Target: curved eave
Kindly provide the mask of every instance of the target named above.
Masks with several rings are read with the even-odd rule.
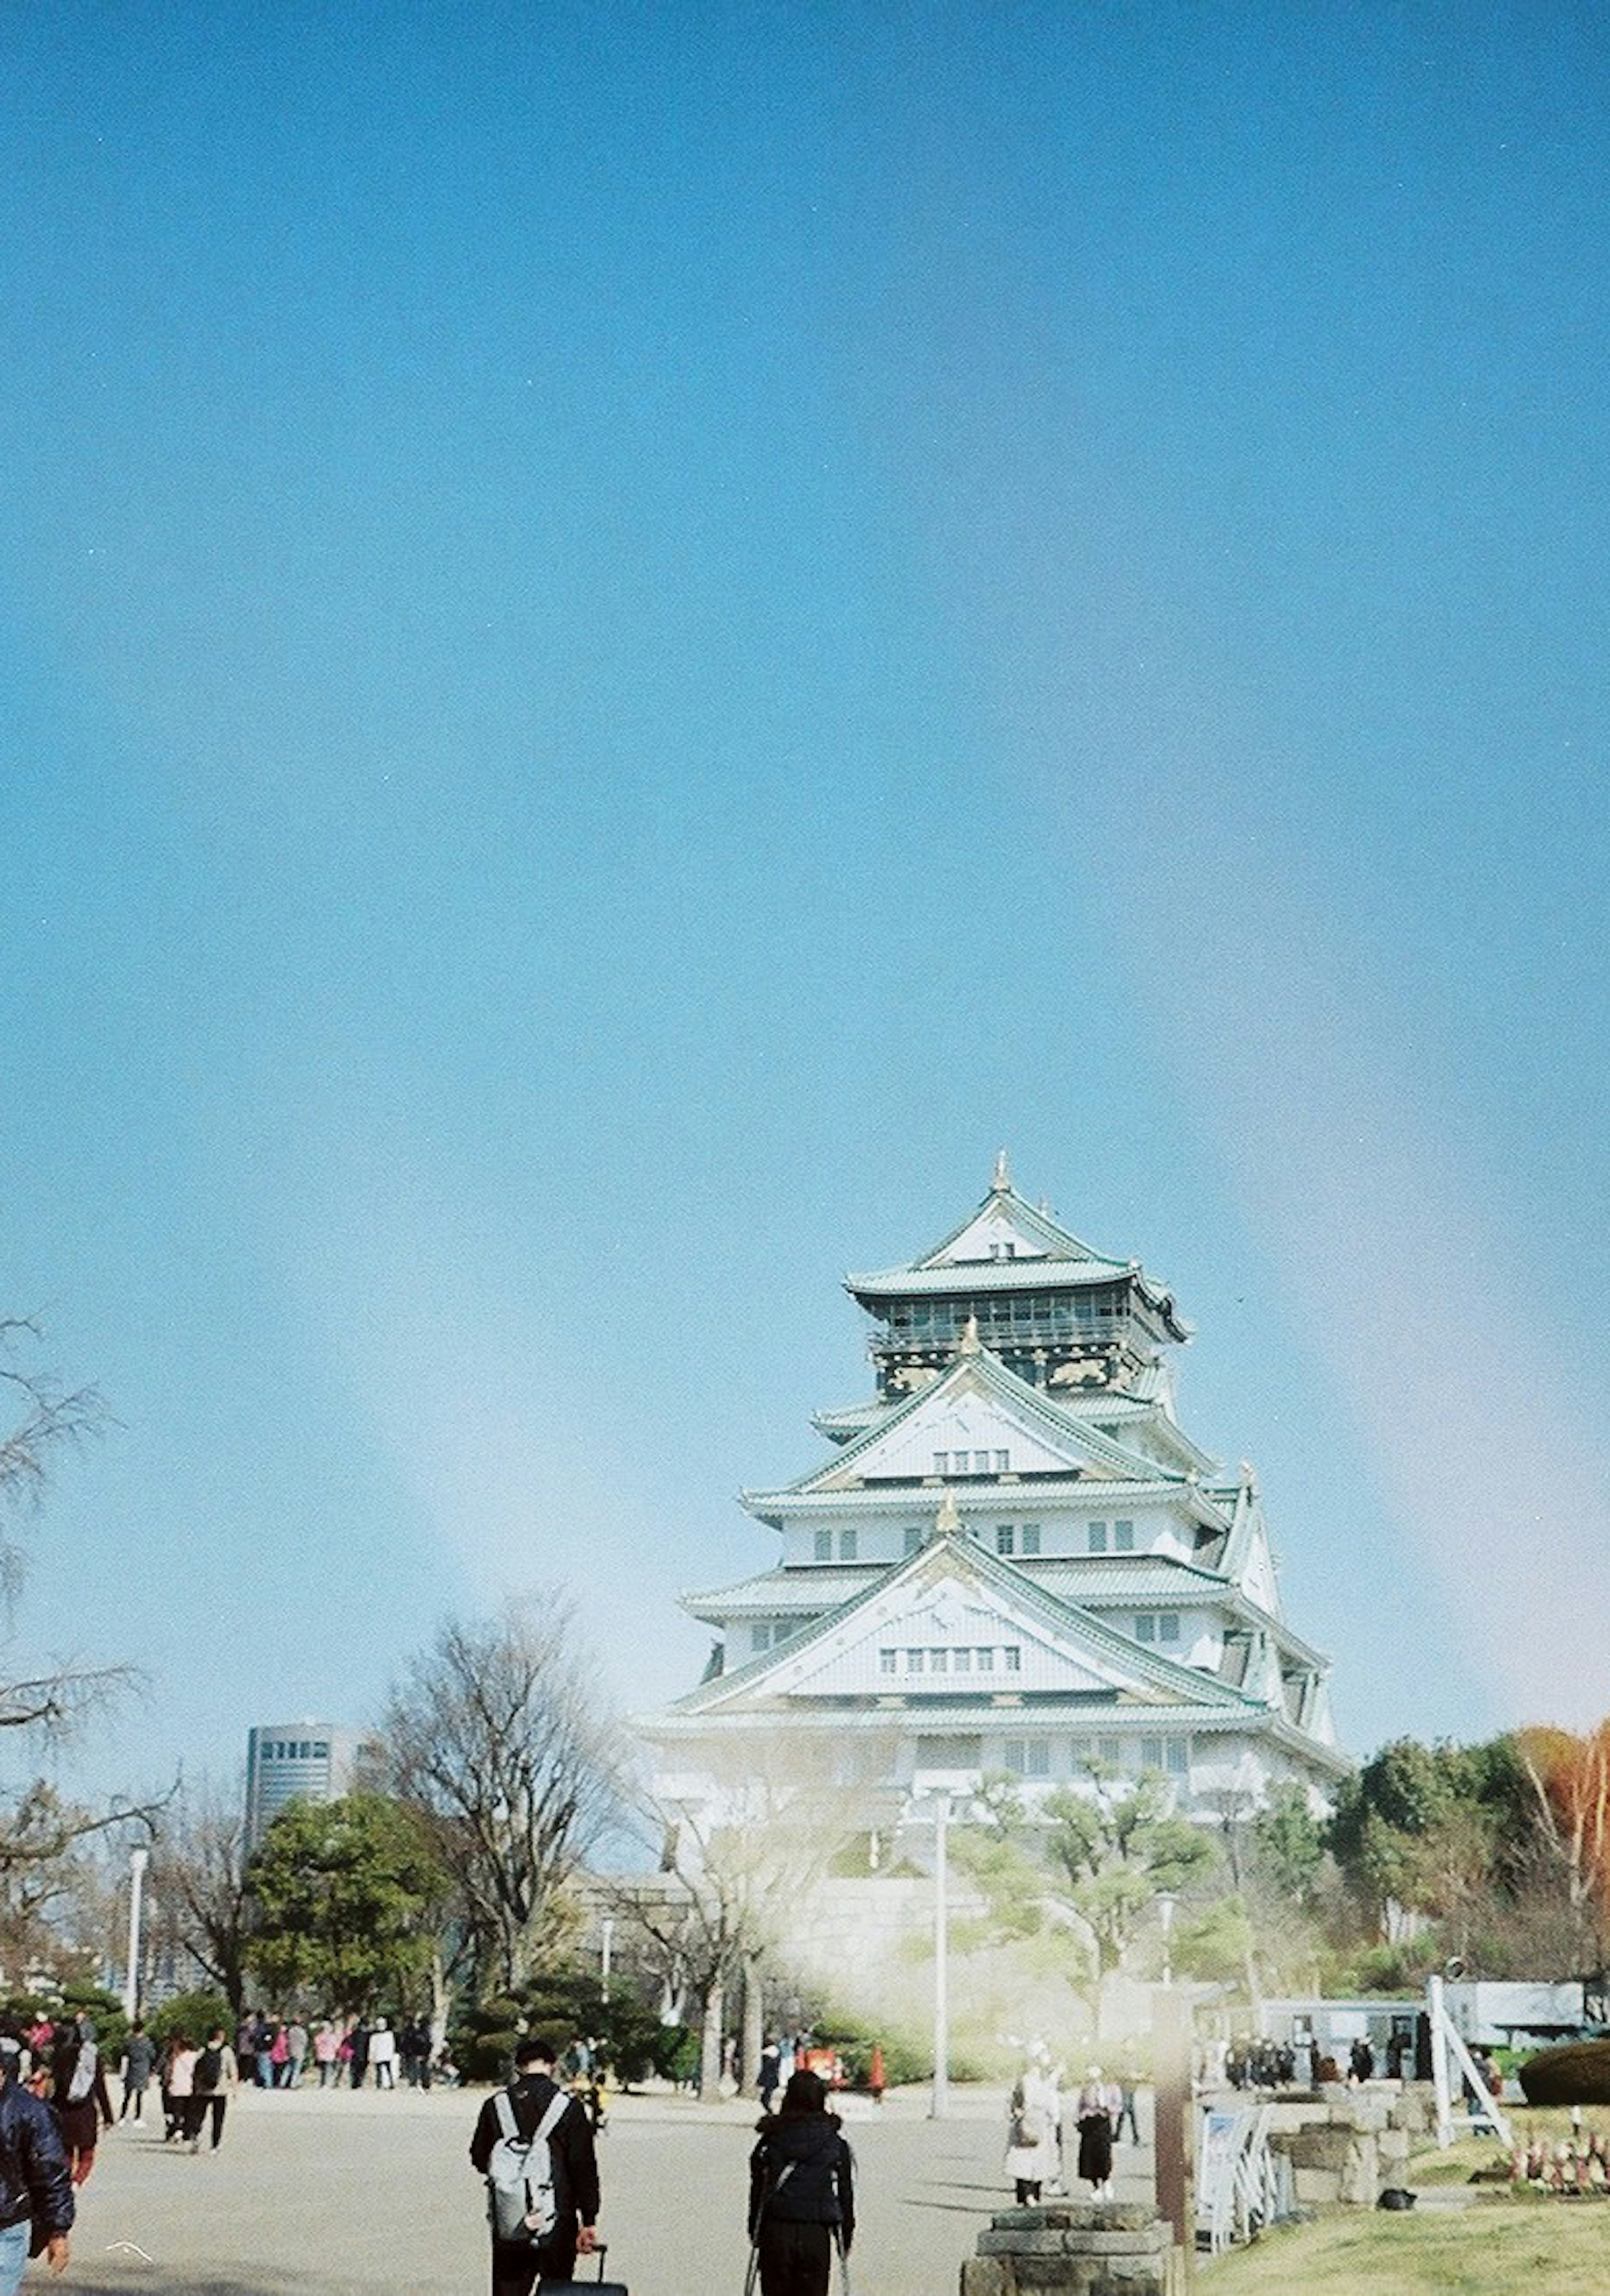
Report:
[[[785,1518],[842,1511],[848,1504],[855,1513],[934,1513],[948,1491],[961,1507],[973,1498],[998,1510],[1002,1505],[1031,1509],[1035,1502],[1064,1503],[1071,1499],[1111,1502],[1116,1494],[1128,1502],[1157,1499],[1190,1502],[1190,1513],[1211,1529],[1227,1528],[1201,1493],[1174,1479],[1139,1480],[1090,1475],[1012,1484],[959,1480],[905,1482],[886,1486],[876,1480],[846,1484],[837,1488],[739,1493],[740,1503],[751,1514],[775,1526]]]

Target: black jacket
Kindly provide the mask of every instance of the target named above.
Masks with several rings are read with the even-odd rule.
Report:
[[[67,2161],[54,2117],[48,2106],[12,2078],[7,2078],[0,2090],[0,2226],[8,2226],[31,2218],[37,2228],[49,2234],[67,2232],[74,2221],[75,2205]]]
[[[762,2221],[837,2225],[846,2253],[851,2245],[854,2228],[853,2159],[837,2116],[826,2112],[766,2116],[757,2124],[759,2139],[752,2153],[748,2226],[752,2241],[757,2237]]]
[[[555,2227],[550,2244],[560,2248],[572,2243],[577,2224],[594,2226],[600,2209],[600,2189],[592,2126],[580,2100],[571,2097],[548,2140],[554,2168]],[[527,2140],[534,2136],[559,2087],[552,2079],[539,2073],[523,2073],[508,2088],[520,2135]],[[495,2097],[482,2103],[470,2148],[471,2161],[478,2172],[484,2175],[493,2150],[501,2136]]]

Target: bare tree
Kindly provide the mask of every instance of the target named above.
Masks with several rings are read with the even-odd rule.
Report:
[[[247,1837],[244,1808],[241,1795],[202,1779],[178,1795],[161,1825],[150,1882],[154,1922],[165,1935],[227,1999],[237,2018],[244,2007],[246,1964],[251,1931],[251,1901],[247,1881]]]
[[[27,1553],[14,1523],[42,1499],[55,1457],[105,1427],[111,1417],[103,1399],[94,1387],[73,1388],[24,1359],[42,1344],[40,1328],[31,1317],[0,1317],[0,1393],[11,1405],[11,1425],[0,1436],[0,1613],[10,1623],[21,1587]],[[121,1831],[152,1833],[161,1802],[131,1805],[119,1800],[99,1812],[65,1800],[45,1779],[36,1775],[0,1793],[0,1948],[9,1959],[37,1950],[46,1918],[71,1892],[82,1877],[76,1853],[94,1837]],[[16,1673],[0,1667],[0,1731],[17,1731],[21,1746],[61,1744],[137,1681],[134,1669],[119,1666],[90,1667],[67,1660]]]
[[[411,1660],[391,1698],[383,1726],[391,1789],[425,1816],[443,1862],[457,1883],[458,1912],[476,1989],[482,1997],[519,1988],[529,1977],[563,1883],[619,1815],[624,1754],[614,1723],[598,1710],[587,1660],[575,1644],[570,1605],[563,1597],[550,1593],[510,1601],[491,1620],[445,1623],[429,1649]]]
[[[719,1753],[702,1748],[698,1796],[664,1797],[646,1804],[644,1814],[661,1833],[660,1873],[596,1884],[632,1924],[671,2006],[691,1995],[701,2027],[701,2098],[710,2102],[719,2095],[727,1998],[741,1976],[745,1985],[745,2065],[754,2041],[754,2009],[763,1969],[783,1960],[797,1931],[802,1900],[858,1826],[866,1785],[888,1772],[891,1747],[883,1737],[850,1746],[779,1727],[751,1732]]]

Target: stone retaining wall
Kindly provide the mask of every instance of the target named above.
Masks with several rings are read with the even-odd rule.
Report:
[[[1269,2105],[1269,2145],[1291,2158],[1296,2202],[1306,2207],[1337,2205],[1374,2208],[1384,2187],[1403,2183],[1412,2146],[1435,2125],[1434,2092],[1428,2084],[1381,2083],[1354,2087],[1326,2085],[1305,2095],[1285,2096]]]

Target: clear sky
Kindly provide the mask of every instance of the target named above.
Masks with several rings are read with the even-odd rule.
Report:
[[[927,1247],[984,1193],[995,1151],[1098,1249],[1144,1258],[1195,1320],[1181,1411],[1200,1441],[1261,1468],[1294,1623],[1335,1656],[1338,1722],[1354,1747],[1610,1710],[1610,1525],[1606,1481],[1606,623],[1610,619],[1610,30],[1586,5],[789,5],[13,4],[4,7],[0,402],[0,1305],[45,1316],[61,1368],[102,1383],[121,1424],[64,1468],[37,1527],[18,1649],[140,1660],[152,1690],[83,1772],[123,1784],[238,1762],[252,1720],[366,1718],[438,1618],[531,1583],[568,1583],[611,1693],[648,1709],[695,1680],[706,1645],[673,1596],[766,1565],[775,1544],[733,1500],[815,1461],[809,1410],[867,1391],[859,1321],[837,1279]]]

